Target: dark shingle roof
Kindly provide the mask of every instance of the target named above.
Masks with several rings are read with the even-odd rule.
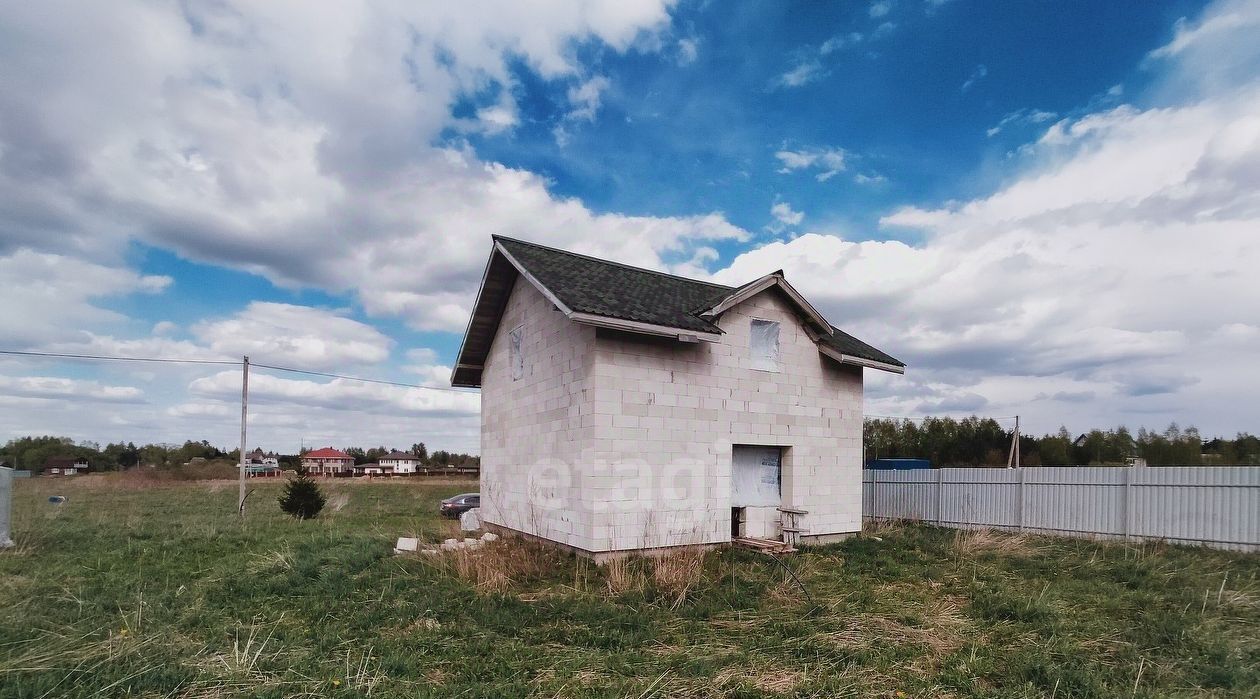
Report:
[[[740,289],[631,266],[496,235],[493,239],[531,276],[571,311],[698,332],[721,333],[720,328],[701,314]],[[499,255],[492,254],[482,289],[463,344],[453,380],[454,385],[480,385],[480,364],[484,359],[515,275],[515,269]],[[885,353],[833,327],[832,334],[822,336],[820,341],[842,354],[897,366],[904,364]]]
[[[905,367],[904,363],[874,347],[832,326],[832,334],[828,336],[821,336],[820,341],[844,354],[901,367]]]
[[[408,460],[418,460],[418,457],[411,453],[410,453],[395,450],[378,457],[378,462],[380,459],[401,460],[405,459]]]
[[[703,332],[721,333],[715,325],[693,313],[715,298],[721,299],[731,291],[730,287],[675,276],[503,237],[495,237],[497,241],[537,280],[573,311]]]
[[[544,286],[571,310],[604,316],[706,332],[722,332],[714,324],[698,315],[742,287],[733,287],[695,280],[599,259],[588,256],[504,237],[496,236],[497,241]],[[904,367],[902,362],[832,326],[832,335],[822,337],[823,342],[843,354]]]

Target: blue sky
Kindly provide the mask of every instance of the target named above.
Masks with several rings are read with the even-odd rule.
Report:
[[[1260,379],[1248,360],[1260,340],[1260,293],[1245,280],[1257,259],[1260,56],[1252,40],[1260,24],[1255,1],[1113,3],[880,0],[862,3],[556,2],[534,6],[402,7],[350,3],[312,13],[300,3],[117,4],[59,13],[25,6],[0,9],[0,94],[0,267],[16,292],[0,323],[6,349],[204,358],[250,355],[262,361],[435,386],[412,391],[290,376],[260,378],[255,432],[266,447],[291,450],[293,442],[429,444],[475,451],[477,397],[439,390],[458,345],[493,232],[639,264],[736,284],[778,267],[839,325],[910,363],[906,378],[869,376],[866,409],[874,414],[1022,414],[1034,431],[1191,423],[1212,434],[1257,429],[1253,395]],[[107,366],[6,359],[0,370],[0,439],[37,431],[103,441],[232,440],[236,378],[215,368]],[[1204,368],[1238,366],[1228,377]]]

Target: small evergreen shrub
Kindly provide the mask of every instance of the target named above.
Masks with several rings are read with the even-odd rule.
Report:
[[[316,517],[326,504],[326,499],[319,487],[312,479],[307,476],[304,470],[299,470],[297,476],[287,482],[283,491],[278,500],[281,510],[296,518],[304,520]]]

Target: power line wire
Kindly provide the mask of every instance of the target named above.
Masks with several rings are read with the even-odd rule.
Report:
[[[224,365],[239,365],[241,361],[223,360],[186,359],[146,357],[135,357],[113,356],[66,353],[41,352],[9,350],[0,350],[0,354],[31,357],[81,359],[88,360],[120,361],[141,362]]]
[[[239,360],[180,359],[172,358],[113,356],[65,353],[7,350],[0,350],[0,354],[38,358],[57,358],[91,360],[212,365],[226,365],[239,366],[243,363]],[[286,372],[407,388],[422,389],[465,394],[476,392],[452,387],[430,386],[378,379],[373,379],[273,365],[257,363],[251,363],[251,367]]]
[[[271,365],[251,362],[251,368],[260,368],[330,378],[348,380],[408,388],[414,388],[466,394],[473,393],[475,391],[460,389],[452,387],[432,386],[377,379],[373,379],[323,372]]]

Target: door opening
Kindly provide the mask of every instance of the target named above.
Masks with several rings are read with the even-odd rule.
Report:
[[[782,447],[773,446],[733,445],[731,477],[732,536],[750,538],[772,538],[776,536],[777,516],[775,509],[782,505]]]

